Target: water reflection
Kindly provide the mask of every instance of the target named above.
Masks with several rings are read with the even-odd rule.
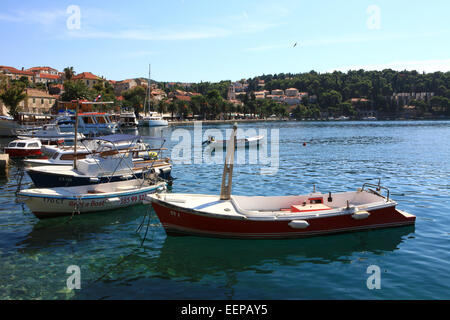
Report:
[[[275,266],[296,265],[307,262],[317,264],[327,264],[338,261],[343,262],[349,262],[353,253],[370,253],[378,255],[397,250],[402,242],[406,239],[408,235],[414,232],[414,226],[359,232],[338,235],[292,240],[237,240],[209,239],[193,237],[166,237],[155,265],[155,270],[162,275],[172,278],[187,278],[193,281],[201,280],[204,276],[226,271],[240,271],[253,270],[259,273],[272,273]]]
[[[100,237],[105,234],[112,232],[114,228],[121,226],[127,225],[136,219],[136,227],[141,222],[143,213],[148,209],[143,205],[138,205],[124,209],[119,209],[107,212],[92,213],[70,217],[63,217],[44,220],[39,220],[33,227],[23,240],[16,244],[20,251],[24,253],[49,247],[63,246],[75,240],[80,244],[81,242]]]

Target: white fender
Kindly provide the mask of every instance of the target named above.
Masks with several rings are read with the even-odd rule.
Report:
[[[309,223],[305,220],[292,220],[288,225],[293,228],[296,229],[304,229],[308,227],[309,225]]]
[[[105,201],[108,203],[116,204],[120,202],[122,200],[118,197],[112,197],[114,198],[109,198]]]
[[[370,215],[370,213],[366,211],[358,211],[356,212],[352,215],[353,220],[354,219],[359,220],[368,218]]]

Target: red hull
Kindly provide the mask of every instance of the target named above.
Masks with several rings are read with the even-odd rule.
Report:
[[[415,216],[411,215],[405,215],[395,209],[395,207],[389,207],[370,211],[370,216],[365,219],[357,220],[348,215],[310,219],[305,219],[310,225],[304,229],[294,229],[288,225],[291,220],[266,221],[258,221],[247,219],[227,219],[210,216],[182,208],[153,201],[152,205],[168,235],[185,235],[189,234],[213,237],[226,238],[266,239],[285,238],[297,238],[327,234],[382,228],[410,225],[415,224]]]
[[[38,156],[42,155],[42,153],[40,149],[33,149],[29,150],[23,149],[5,148],[4,151],[12,157],[21,157]]]

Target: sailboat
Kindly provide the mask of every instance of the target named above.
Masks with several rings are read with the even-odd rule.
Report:
[[[151,111],[151,80],[150,76],[151,72],[151,67],[149,64],[149,71],[148,86],[146,98],[144,104],[144,108],[149,108],[145,110],[145,114],[143,118],[139,120],[139,125],[142,126],[147,126],[151,127],[160,126],[166,126],[168,125],[168,121],[163,119],[162,115],[160,115],[156,112],[155,111]],[[148,114],[147,112],[146,110],[148,110]]]

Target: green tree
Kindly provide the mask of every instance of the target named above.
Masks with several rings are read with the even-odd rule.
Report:
[[[122,93],[122,95],[125,101],[124,100],[124,105],[128,107],[132,107],[133,108],[136,115],[140,115],[138,114],[143,111],[143,109],[147,93],[145,88],[141,86],[137,86],[133,88]]]
[[[67,67],[63,70],[65,77],[65,79],[69,81],[72,80],[73,76],[75,75],[74,68],[72,67]]]
[[[25,92],[25,85],[22,83],[16,83],[9,85],[6,84],[6,82],[3,82],[0,88],[0,98],[8,109],[8,113],[13,117],[16,117],[20,110],[19,103],[24,100],[27,96]]]
[[[64,101],[70,101],[79,99],[83,99],[92,100],[93,96],[92,92],[90,91],[88,87],[83,81],[79,80],[75,81],[65,81],[64,84],[64,92],[60,98]]]

